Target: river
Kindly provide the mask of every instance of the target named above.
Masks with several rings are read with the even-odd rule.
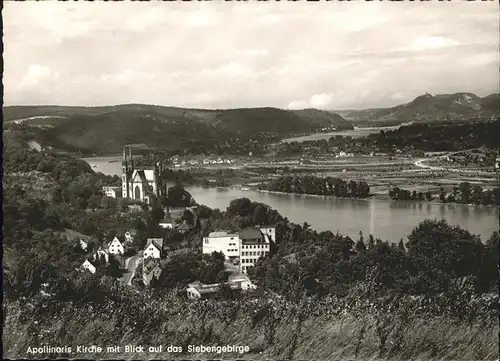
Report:
[[[481,235],[483,240],[489,237],[493,231],[498,230],[499,209],[495,207],[471,206],[456,204],[444,204],[424,202],[398,201],[389,201],[377,199],[362,200],[319,197],[311,196],[263,193],[255,191],[248,191],[228,189],[206,189],[199,187],[188,187],[187,189],[198,203],[214,208],[225,210],[231,200],[244,197],[269,205],[293,222],[301,224],[306,221],[315,229],[322,231],[331,230],[355,238],[359,237],[359,231],[362,231],[366,238],[370,233],[381,239],[396,242],[407,236],[418,223],[426,219],[443,219],[453,225],[459,225],[472,233]]]
[[[359,138],[378,133],[382,130],[386,131],[398,129],[401,126],[391,126],[389,127],[374,127],[356,128],[353,130],[348,130],[332,132],[324,133],[317,133],[301,136],[284,139],[281,141],[289,143],[293,142],[314,141],[324,139],[328,140],[330,138],[339,135],[345,136],[350,136],[353,138]]]
[[[471,206],[456,204],[446,204],[406,201],[395,201],[375,199],[364,200],[329,198],[320,198],[312,196],[275,194],[229,189],[222,189],[194,187],[186,187],[198,203],[214,208],[225,210],[231,200],[244,197],[270,205],[291,221],[297,223],[307,222],[315,229],[322,231],[328,230],[350,236],[357,239],[361,230],[366,237],[370,234],[382,239],[396,242],[408,235],[417,224],[425,219],[443,219],[453,225],[458,225],[475,234],[479,234],[483,240],[487,239],[493,231],[498,231],[499,207]],[[121,175],[121,157],[85,158],[91,164],[95,164],[94,170],[111,175]]]

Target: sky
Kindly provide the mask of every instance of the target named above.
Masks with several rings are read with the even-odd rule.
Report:
[[[355,109],[391,106],[408,102],[427,92],[434,94],[469,92],[482,96],[499,91],[499,6],[497,2],[360,2],[200,2],[47,2],[4,2],[4,105],[76,105],[89,106],[137,103],[200,108],[236,108],[270,106],[282,108]]]

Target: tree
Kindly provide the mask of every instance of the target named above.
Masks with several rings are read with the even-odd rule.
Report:
[[[362,237],[356,242],[355,249],[357,253],[358,251],[358,253],[366,251],[367,248],[364,242]]]
[[[401,251],[406,252],[403,240],[402,238],[398,244],[398,247]]]
[[[168,207],[186,207],[190,205],[192,198],[191,194],[184,189],[181,185],[176,185],[168,189],[166,202]]]
[[[460,200],[461,203],[468,204],[470,203],[471,195],[471,184],[468,182],[463,182],[459,184]]]
[[[266,206],[262,204],[258,204],[254,209],[252,223],[255,225],[264,225],[266,222],[267,214],[268,210]]]
[[[370,234],[369,237],[368,245],[368,249],[374,248],[375,244],[375,241],[373,235]]]
[[[439,271],[443,272],[451,277],[461,277],[470,275],[479,277],[479,269],[478,265],[482,264],[483,252],[484,247],[480,240],[468,231],[456,226],[449,226],[446,221],[426,220],[417,225],[408,237],[409,240],[407,244],[408,252],[417,262],[424,266],[432,272]]]
[[[445,192],[443,187],[440,187],[440,191],[439,196],[441,202],[445,202],[446,200],[446,192]]]
[[[89,198],[87,202],[87,207],[94,210],[97,208],[101,207],[102,203],[101,197],[100,196],[96,194],[92,194]]]
[[[107,209],[114,210],[117,208],[117,201],[116,199],[111,197],[103,196],[101,199],[101,208]]]

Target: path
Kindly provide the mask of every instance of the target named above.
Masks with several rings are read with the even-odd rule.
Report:
[[[135,271],[138,265],[142,259],[142,251],[141,251],[134,256],[127,258],[125,262],[125,268],[127,272],[121,279],[124,283],[128,285],[132,285],[132,283],[131,282],[135,274]]]

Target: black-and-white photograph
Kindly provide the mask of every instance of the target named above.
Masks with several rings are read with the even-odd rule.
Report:
[[[3,5],[3,357],[7,359],[168,360],[492,360],[499,360],[500,98],[499,3],[495,1],[46,1],[6,1]]]

